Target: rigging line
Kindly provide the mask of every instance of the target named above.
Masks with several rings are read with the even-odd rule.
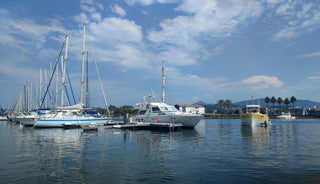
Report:
[[[68,70],[67,71],[67,67],[66,69],[67,77],[69,84],[70,89],[73,99],[74,104],[76,104],[75,96],[74,93],[71,82]],[[67,93],[67,97],[70,104],[72,103],[70,103],[70,99]]]
[[[47,94],[53,78],[54,74],[58,64],[60,61],[60,59],[59,59],[61,56],[63,49],[65,45],[65,42],[63,42],[62,47],[59,54],[58,59],[57,57],[56,62],[53,70],[48,84],[43,98],[42,99],[41,104],[39,109],[41,109],[45,100],[45,98]]]
[[[94,51],[92,48],[92,55],[95,66],[95,67],[97,74],[100,85],[100,86],[103,96],[107,111],[108,116],[110,116],[110,111],[108,105],[108,104],[104,90],[104,89],[101,79],[100,75],[96,61],[95,57],[94,56]]]

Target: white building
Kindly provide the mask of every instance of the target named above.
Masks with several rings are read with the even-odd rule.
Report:
[[[201,105],[184,104],[176,104],[175,106],[179,111],[184,112],[185,112],[193,114],[205,114],[205,107]]]

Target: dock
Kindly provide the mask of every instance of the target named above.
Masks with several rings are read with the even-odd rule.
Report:
[[[84,126],[82,127],[83,131],[84,132],[93,132],[98,131],[98,126]]]
[[[91,124],[87,125],[81,125],[78,123],[67,123],[62,126],[66,129],[70,129],[79,128],[83,129],[83,132],[96,131],[98,131],[98,127],[101,127],[113,129],[121,129],[140,130],[144,130],[163,131],[178,131],[182,129],[184,125],[181,124],[167,123],[152,123],[132,122],[128,123],[120,122],[111,122],[113,123],[109,123],[102,125]]]
[[[121,124],[113,125],[112,128],[124,129],[137,130],[146,130],[163,131],[177,131],[182,129],[183,125],[181,124],[163,123],[127,123],[125,124]]]

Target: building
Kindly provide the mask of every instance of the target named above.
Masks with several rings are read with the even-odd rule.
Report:
[[[205,107],[201,105],[184,104],[176,104],[175,106],[179,111],[193,114],[205,114]]]

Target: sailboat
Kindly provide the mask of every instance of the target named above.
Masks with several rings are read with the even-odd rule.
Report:
[[[83,127],[91,125],[102,125],[106,124],[111,121],[111,117],[97,117],[85,114],[85,111],[83,102],[84,96],[84,65],[85,43],[85,33],[86,27],[84,23],[83,35],[82,56],[82,70],[81,79],[80,98],[80,102],[74,105],[63,106],[65,93],[65,80],[66,66],[68,46],[68,35],[66,35],[65,43],[65,53],[63,61],[62,89],[61,100],[61,106],[53,108],[50,113],[44,115],[37,119],[34,125],[35,128],[60,128],[72,126],[79,126]]]
[[[165,93],[164,89],[165,87],[164,83],[165,77],[165,68],[163,64],[162,69],[162,97],[161,101],[157,101],[154,95],[148,95],[144,97],[144,102],[142,103],[138,103],[135,108],[138,109],[138,112],[134,119],[135,122],[152,124],[162,123],[173,124],[179,124],[183,126],[181,127],[188,128],[193,128],[199,123],[202,118],[203,120],[203,115],[199,114],[194,114],[190,113],[182,112],[177,109],[172,105],[167,104],[165,101]]]

